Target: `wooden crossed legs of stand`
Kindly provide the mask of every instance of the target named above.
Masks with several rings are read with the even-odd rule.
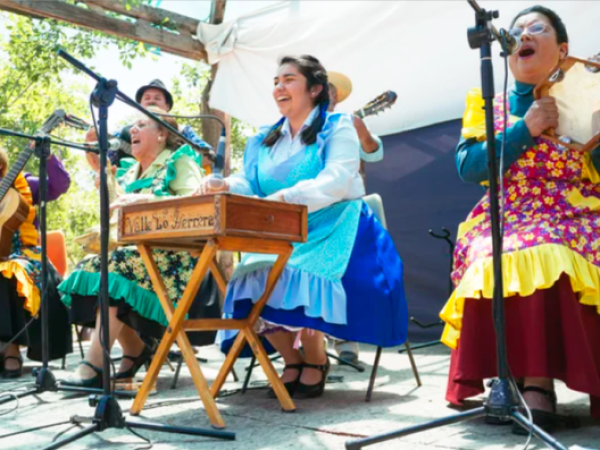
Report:
[[[292,245],[286,241],[251,238],[228,237],[218,237],[208,240],[202,251],[182,297],[175,309],[152,255],[152,247],[147,243],[138,244],[138,248],[150,276],[154,289],[169,322],[168,326],[130,411],[131,415],[139,415],[155,382],[173,343],[177,342],[210,421],[211,425],[216,428],[225,428],[225,423],[216,405],[215,399],[246,342],[248,342],[254,354],[260,363],[284,410],[289,411],[295,410],[295,406],[272,364],[254,329],[255,324],[268,300],[293,250]],[[247,318],[238,320],[230,319],[206,319],[186,320],[185,318],[206,273],[211,270],[221,291],[225,289],[226,283],[216,266],[215,259],[217,250],[277,254],[277,259],[268,276],[264,293],[252,309]],[[185,331],[224,330],[240,330],[210,390]]]

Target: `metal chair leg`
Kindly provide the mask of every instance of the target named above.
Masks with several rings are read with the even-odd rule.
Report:
[[[81,334],[83,330],[83,327],[81,330],[76,324],[75,326],[74,324],[77,337],[79,347],[81,356],[82,359],[86,358],[85,357],[85,355],[82,344],[82,338]]]
[[[241,394],[245,394],[247,390],[251,375],[254,367],[255,367],[256,359],[255,355],[252,355],[252,358],[250,364],[246,370],[247,371],[241,391]]]
[[[177,365],[171,384],[170,389],[173,390],[175,389],[177,384],[180,372],[182,366],[184,361],[183,356],[178,359]]]
[[[422,385],[419,374],[412,352],[409,340],[407,339],[404,344],[411,364],[413,373],[418,386],[419,387],[423,386]]]
[[[382,351],[382,347],[378,345],[377,349],[375,359],[373,366],[367,391],[365,401],[370,402],[378,369],[379,364]]]
[[[231,372],[234,382],[239,382],[239,378],[235,370],[235,368],[232,368]]]

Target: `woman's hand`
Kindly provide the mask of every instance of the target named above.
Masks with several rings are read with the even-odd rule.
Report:
[[[286,202],[285,201],[284,195],[282,191],[279,191],[266,197],[264,198],[267,200],[282,202]]]
[[[110,206],[110,210],[111,214],[116,208],[135,203],[145,203],[149,201],[154,198],[154,194],[121,194]]]
[[[99,164],[99,159],[98,161],[98,169],[95,171],[97,172],[94,178],[94,184],[97,189],[99,189],[100,185],[100,181]],[[110,168],[114,176],[115,175],[116,175],[117,170],[116,166],[112,166],[112,164]],[[90,153],[86,154],[89,155],[89,154]]]
[[[535,101],[529,109],[524,118],[526,124],[532,137],[538,137],[546,130],[550,128],[557,128],[559,124],[558,122],[559,116],[558,108],[556,104],[556,100],[552,97],[544,97]]]
[[[215,194],[223,192],[228,192],[230,189],[228,184],[226,180],[221,177],[216,176],[212,175],[208,175],[202,179],[200,185],[194,194],[195,195],[200,195]]]

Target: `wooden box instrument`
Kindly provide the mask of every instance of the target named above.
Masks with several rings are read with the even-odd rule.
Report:
[[[534,94],[536,99],[547,96],[553,96],[556,100],[559,112],[559,128],[546,130],[543,136],[568,148],[586,151],[592,151],[600,141],[600,60],[586,60],[573,57],[566,57],[535,87]]]
[[[226,193],[199,196],[179,197],[143,203],[138,203],[122,206],[119,210],[118,241],[122,244],[133,244],[150,241],[154,247],[158,246],[171,249],[189,249],[202,248],[208,239],[216,237],[242,237],[259,238],[292,242],[305,242],[307,237],[307,207]]]

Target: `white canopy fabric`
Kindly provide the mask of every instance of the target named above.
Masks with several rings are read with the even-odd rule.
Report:
[[[383,136],[462,117],[466,95],[470,88],[480,86],[479,51],[470,49],[466,35],[467,28],[474,25],[474,12],[466,1],[305,1],[293,0],[276,3],[269,7],[220,25],[199,24],[198,37],[206,46],[211,64],[219,62],[219,70],[211,91],[211,106],[257,127],[276,122],[280,116],[271,95],[279,56],[291,54],[313,54],[330,70],[345,73],[353,82],[353,93],[336,110],[354,111],[386,90],[394,90],[399,96],[394,108],[368,120],[371,130]],[[566,24],[569,34],[571,55],[586,58],[600,51],[600,1],[553,1],[543,3],[557,12]],[[500,10],[500,19],[495,21],[495,26],[508,28],[513,15],[535,3],[528,1],[497,1],[480,1],[480,7]],[[499,44],[493,43],[496,89],[501,90],[504,73]]]

